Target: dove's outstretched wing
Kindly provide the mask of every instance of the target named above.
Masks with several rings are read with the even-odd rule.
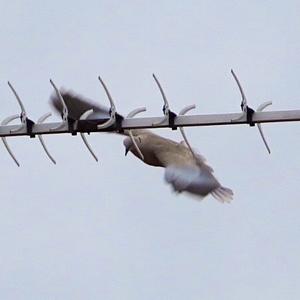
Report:
[[[231,189],[222,186],[213,174],[213,169],[207,165],[203,157],[197,153],[195,158],[183,143],[176,143],[167,141],[164,147],[161,147],[155,150],[156,157],[166,169],[165,172],[165,179],[167,183],[171,184],[175,191],[180,192],[188,192],[198,196],[201,198],[209,194],[221,202],[230,202],[233,197],[233,193]]]
[[[93,109],[93,113],[88,116],[87,120],[102,120],[100,119],[106,120],[110,118],[110,108],[103,105],[97,103],[79,94],[78,94],[71,90],[60,89],[60,92],[68,109],[68,117],[73,120],[79,120],[80,116],[85,112],[89,110]],[[63,106],[60,99],[58,98],[56,93],[53,93],[50,97],[50,105],[54,108],[56,112],[62,115],[63,110]],[[133,135],[137,135],[149,131],[144,129],[138,129],[140,130],[134,129],[136,130],[132,130]],[[128,135],[128,131],[126,130],[121,134]],[[117,117],[123,118],[120,114],[116,113]]]
[[[171,165],[166,168],[165,175],[165,180],[172,185],[175,191],[179,192],[183,192],[183,191],[200,196],[201,198],[204,197],[210,193],[214,198],[221,202],[230,202],[233,197],[233,193],[231,189],[221,186],[214,176],[206,169],[201,169],[197,167],[187,166],[181,166]]]
[[[93,101],[78,94],[72,91],[68,91],[61,88],[60,92],[68,109],[68,117],[74,120],[78,120],[83,113],[93,108],[93,113],[87,119],[108,119],[110,116],[109,112],[109,108],[99,104],[94,103]],[[62,103],[55,93],[50,96],[50,104],[57,112],[61,114],[63,109]]]

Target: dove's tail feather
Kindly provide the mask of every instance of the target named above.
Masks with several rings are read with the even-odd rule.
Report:
[[[217,200],[223,203],[230,203],[230,202],[233,198],[233,191],[231,189],[221,186],[211,192],[212,196]]]

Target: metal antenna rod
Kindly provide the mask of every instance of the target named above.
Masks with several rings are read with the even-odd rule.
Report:
[[[1,137],[3,143],[6,149],[18,167],[20,167],[20,165],[14,154],[10,148],[7,142],[6,137]],[[10,122],[19,118],[19,115],[13,115],[4,119],[1,123],[1,125],[8,125]]]
[[[196,158],[196,156],[188,140],[184,131],[183,127],[179,127],[181,134],[185,142],[188,147],[194,158]],[[196,105],[194,104],[192,105],[186,106],[186,107],[182,109],[179,113],[179,115],[184,115],[189,111],[196,108]]]
[[[80,135],[85,145],[91,154],[98,163],[98,159],[96,155],[89,144],[85,135],[83,132],[80,132]],[[85,112],[80,116],[80,120],[85,120],[93,113],[93,109],[91,109]]]
[[[24,106],[19,96],[14,88],[10,82],[8,80],[8,84],[15,96],[20,106],[22,112],[26,115],[25,107]]]
[[[144,160],[144,157],[140,149],[137,144],[133,134],[131,129],[130,131],[129,129],[129,135],[133,144],[139,155],[142,160]],[[127,116],[127,118],[132,118],[136,115],[142,112],[146,111],[146,107],[140,107],[142,108],[138,108],[130,112]]]
[[[54,164],[56,164],[56,161],[55,160],[48,150],[44,141],[42,135],[38,135],[38,138],[45,152],[48,157],[53,163]],[[49,113],[47,113],[45,114],[38,119],[37,123],[40,124],[42,123],[53,114]]]
[[[104,129],[109,127],[113,125],[116,121],[116,107],[114,103],[113,99],[106,85],[100,76],[99,75],[98,79],[103,87],[108,98],[110,103],[110,119],[104,123],[97,126],[98,129]]]
[[[169,108],[169,104],[167,98],[161,85],[159,81],[155,75],[154,73],[153,76],[153,77],[160,91],[164,102],[164,106],[167,111]]]
[[[257,126],[262,139],[269,154],[271,154],[271,151],[269,146],[264,135],[261,124],[259,123],[257,123]],[[270,101],[263,103],[258,107],[256,111],[260,112],[262,111],[268,106],[272,105],[272,102]]]
[[[241,107],[244,112],[246,111],[247,105],[247,99],[245,95],[244,91],[237,76],[231,68],[231,73],[233,76],[237,84],[242,97]]]
[[[17,133],[21,131],[21,130],[25,128],[27,134],[27,118],[25,108],[18,94],[10,82],[8,80],[8,84],[14,95],[21,109],[21,114],[19,115],[13,115],[8,117],[2,121],[1,125],[7,125],[12,121],[21,118],[22,125],[18,125],[14,128],[10,130],[10,133]],[[17,165],[19,167],[20,165],[18,161],[9,146],[7,142],[6,137],[1,137],[2,141],[3,142],[6,149],[10,155]]]
[[[159,89],[163,99],[164,103],[163,109],[164,115],[164,119],[163,119],[159,122],[154,125],[158,125],[164,122],[169,119],[170,108],[169,103],[162,87],[159,81],[155,75],[154,73],[153,76],[153,77]]]
[[[20,128],[13,129],[13,131],[17,132],[23,128],[25,125],[26,127],[27,118],[26,114],[25,107],[22,102],[19,96],[14,88],[10,82],[8,80],[8,85],[12,91],[21,109],[21,113],[19,117],[20,117],[22,124],[18,127]]]
[[[255,111],[247,106],[247,99],[245,95],[244,91],[237,76],[234,72],[235,71],[231,70],[231,74],[232,74],[238,86],[242,98],[241,107],[243,111],[242,115],[236,119],[234,120],[236,121],[242,119],[245,115],[250,126],[254,126],[253,119],[253,115],[255,115]],[[271,153],[270,149],[268,145],[265,137],[263,133],[262,126],[257,121],[257,126],[261,137],[266,148],[269,154]],[[265,102],[260,105],[257,110],[259,112],[264,111],[262,110],[273,103],[271,102]]]
[[[246,116],[237,120],[241,113],[220,113],[218,114],[207,114],[185,115],[178,115],[173,122],[176,127],[189,127],[210,126],[235,125],[248,124]],[[258,111],[254,113],[252,120],[255,124],[292,122],[300,121],[300,109],[298,110]],[[165,117],[157,116],[155,117],[146,117],[124,118],[120,124],[120,130],[170,128],[167,121],[163,122],[160,121]],[[32,130],[32,134],[37,135],[41,134],[45,135],[50,134],[57,134],[70,133],[66,124],[63,128],[53,129],[61,124],[61,122],[50,122],[52,123],[34,124]],[[0,125],[0,137],[24,136],[28,136],[27,128],[23,128],[17,132],[14,131],[21,125],[11,125],[5,126]],[[87,128],[86,132],[111,132],[111,129],[106,130],[99,129],[94,126],[89,127],[89,120],[86,121]],[[74,122],[74,133],[83,131]],[[81,123],[85,124],[84,119]],[[102,118],[98,120],[102,122]],[[97,122],[97,118],[93,121]]]
[[[56,86],[52,80],[51,78],[50,81],[50,82],[54,89],[58,98],[59,98],[63,107],[62,117],[63,121],[62,120],[61,124],[56,127],[49,129],[52,131],[54,131],[63,128],[68,122],[68,109],[66,104],[59,90]]]

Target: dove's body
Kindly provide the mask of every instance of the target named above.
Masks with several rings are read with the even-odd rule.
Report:
[[[149,165],[159,167],[163,167],[166,169],[165,174],[165,180],[172,185],[175,191],[180,192],[185,191],[203,197],[211,193],[218,200],[222,202],[229,202],[232,198],[233,194],[231,190],[222,186],[214,176],[213,173],[213,169],[205,163],[205,159],[200,155],[196,153],[194,157],[190,150],[183,142],[179,143],[176,142],[157,135],[149,131],[146,131],[142,133],[134,132],[135,140],[144,158],[143,162]],[[141,159],[129,137],[124,140],[125,147],[137,157]]]
[[[203,161],[201,162],[200,158],[196,161],[189,149],[185,145],[183,142],[179,143],[174,141],[155,134],[150,131],[146,131],[142,133],[134,132],[135,140],[144,157],[144,163],[148,164],[152,166],[167,167],[175,161],[177,166],[188,166],[186,165],[194,166],[198,162],[201,166],[201,163],[205,166],[209,168]],[[124,145],[130,144],[130,151],[136,156],[141,159],[135,148],[136,147],[131,146],[132,143],[129,137],[124,140]]]
[[[143,162],[152,166],[165,168],[165,180],[172,185],[173,189],[178,192],[188,192],[203,197],[210,193],[218,200],[222,202],[228,202],[232,199],[233,193],[230,189],[223,187],[213,175],[213,169],[206,164],[204,157],[197,153],[194,156],[189,149],[183,142],[179,143],[155,134],[148,130],[132,130],[136,143],[144,157]],[[77,120],[86,111],[90,109],[94,110],[93,118],[109,118],[109,110],[105,107],[94,104],[89,100],[83,97],[76,95],[71,92],[61,91],[63,97],[68,108],[70,118]],[[129,136],[124,139],[124,145],[126,149],[126,154],[129,150],[137,157],[141,159],[134,146]],[[60,100],[54,95],[51,99],[52,105],[61,113],[62,107]],[[123,134],[128,135],[127,130]]]
[[[149,165],[153,166],[162,167],[166,167],[166,163],[163,158],[163,152],[166,157],[168,156],[172,156],[176,155],[176,147],[180,146],[179,144],[171,140],[164,138],[153,133],[149,131],[140,134],[136,132],[134,132],[135,139],[138,146],[142,153],[144,158],[143,162]],[[128,144],[129,148],[128,150],[134,154],[137,158],[141,159],[135,147],[132,146],[131,138],[126,138],[124,141],[124,145]]]

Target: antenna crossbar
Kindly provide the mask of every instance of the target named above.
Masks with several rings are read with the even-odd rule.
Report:
[[[221,125],[229,125],[248,124],[247,116],[240,113],[225,113],[223,114],[213,114],[191,115],[179,115],[175,117],[174,123],[174,127],[212,126]],[[96,124],[102,122],[103,120],[81,120],[74,124],[72,129],[69,128],[69,124],[67,123],[57,129],[62,122],[38,123],[33,125],[31,135],[46,134],[54,134],[90,132],[110,132],[114,130],[110,128],[97,129],[97,126],[91,125],[91,121]],[[142,129],[169,128],[169,122],[164,117],[146,117],[124,118],[120,125],[120,130]],[[300,110],[288,110],[286,111],[275,111],[255,112],[252,121],[254,123],[266,123],[287,122],[300,121]],[[0,137],[25,136],[29,136],[26,127],[20,129],[19,130],[20,125],[0,125]],[[19,129],[18,131],[14,130]]]
[[[236,74],[231,69],[231,72],[238,87],[242,98],[241,106],[242,112],[238,113],[205,114],[197,115],[186,115],[187,112],[195,108],[195,105],[189,105],[183,108],[178,115],[170,109],[170,105],[165,92],[156,76],[153,73],[153,77],[158,87],[163,99],[163,116],[153,117],[136,117],[137,114],[146,110],[146,108],[139,108],[132,111],[125,118],[118,114],[114,101],[106,85],[101,77],[98,78],[101,84],[104,89],[110,103],[109,116],[101,119],[93,119],[93,109],[89,109],[82,114],[78,120],[74,120],[69,114],[68,107],[61,93],[52,80],[50,82],[54,89],[56,94],[62,105],[62,122],[56,122],[46,123],[44,122],[52,113],[43,114],[35,123],[27,117],[24,105],[16,91],[10,82],[7,82],[18,102],[21,109],[20,114],[11,115],[4,119],[0,125],[0,137],[9,154],[18,166],[20,165],[6,139],[7,137],[20,136],[38,137],[48,158],[56,165],[56,161],[50,153],[43,139],[42,135],[68,133],[74,135],[79,133],[85,145],[95,160],[98,161],[98,158],[88,142],[85,133],[98,132],[117,132],[121,133],[126,130],[130,137],[141,159],[145,159],[136,141],[133,130],[140,129],[170,128],[173,130],[179,128],[186,144],[193,155],[195,155],[182,127],[233,125],[247,124],[252,127],[256,125],[268,153],[272,153],[262,128],[263,123],[289,122],[300,121],[300,110],[270,111],[262,111],[267,107],[271,105],[271,101],[260,104],[256,110],[249,107],[244,90]],[[12,125],[11,122],[20,118],[21,124],[16,125]]]

